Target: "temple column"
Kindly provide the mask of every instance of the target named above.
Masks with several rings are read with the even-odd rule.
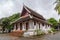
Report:
[[[14,24],[14,28],[13,31],[16,31],[16,24]]]
[[[47,23],[45,28],[47,32],[49,29],[48,30],[48,26]]]
[[[18,29],[17,29],[19,32],[20,28],[20,23],[17,24]]]
[[[40,25],[40,29],[42,29],[43,28],[41,22]]]
[[[37,31],[39,28],[39,24],[37,22],[36,25]]]
[[[25,31],[26,29],[26,23],[22,23],[22,30]]]
[[[43,29],[44,30],[46,30],[46,26],[47,28],[46,24],[44,24]]]
[[[34,25],[34,29],[36,30],[36,25]]]

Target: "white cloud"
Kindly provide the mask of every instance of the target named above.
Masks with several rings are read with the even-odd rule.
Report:
[[[39,1],[35,0],[27,0],[26,2],[25,0],[25,4],[36,11],[42,15],[47,19],[51,18],[52,17],[56,19],[57,21],[59,18],[59,17],[57,13],[54,9],[55,5],[53,3],[57,0],[37,0]]]
[[[54,9],[54,5],[52,4],[56,1],[54,0],[4,0],[2,1],[0,0],[1,1],[0,6],[0,19],[2,17],[9,16],[15,13],[16,12],[21,12],[23,4],[24,1],[24,4],[28,6],[30,8],[36,11],[42,15],[47,19],[51,17],[52,17],[58,20],[60,17],[59,15],[58,17],[58,15]]]
[[[0,5],[0,15],[4,15],[2,16],[0,16],[1,17],[9,16],[12,11],[12,10],[14,6],[14,5],[12,1],[8,1],[6,2],[5,2],[1,4]]]

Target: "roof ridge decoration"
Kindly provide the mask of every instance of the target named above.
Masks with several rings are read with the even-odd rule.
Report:
[[[30,10],[27,9],[27,6],[23,5],[23,9],[24,8],[30,13],[31,13]]]

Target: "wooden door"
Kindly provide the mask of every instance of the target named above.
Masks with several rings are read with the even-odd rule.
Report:
[[[20,30],[22,30],[22,23],[20,23]]]
[[[26,22],[26,30],[28,30],[29,24],[30,23]]]

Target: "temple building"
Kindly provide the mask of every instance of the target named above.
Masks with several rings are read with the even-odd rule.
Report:
[[[20,18],[13,22],[14,27],[13,25],[13,31],[21,31],[19,30],[27,31],[24,33],[28,33],[31,35],[33,35],[33,31],[36,30],[40,29],[45,32],[51,28],[51,24],[49,24],[43,16],[34,11],[28,7],[24,5],[22,11]],[[30,33],[31,32],[31,34]]]

